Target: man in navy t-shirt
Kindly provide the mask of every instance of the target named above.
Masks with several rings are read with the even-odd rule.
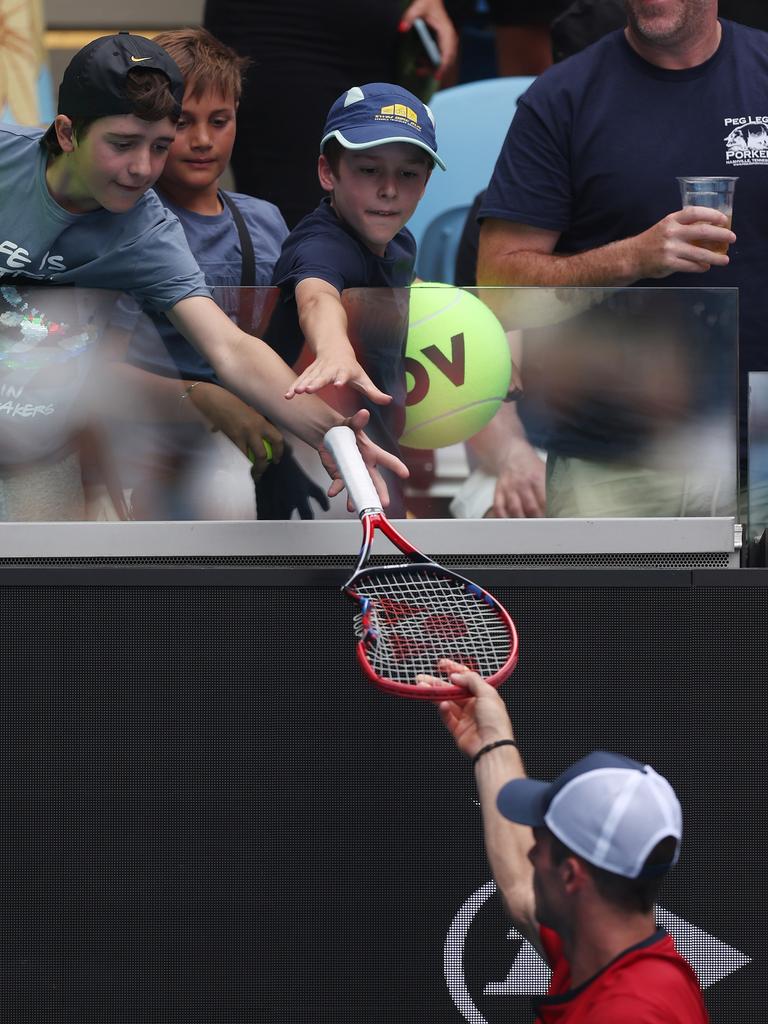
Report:
[[[542,75],[520,101],[479,216],[483,219],[478,268],[479,284],[578,286],[643,284],[674,287],[739,288],[741,371],[768,369],[768,358],[763,340],[761,292],[768,268],[768,210],[763,197],[768,178],[768,35],[733,23],[718,21],[716,0],[672,0],[661,7],[627,0],[628,25]],[[499,477],[496,498],[497,515],[537,515],[544,511],[536,496],[544,469],[527,446],[514,411],[508,404],[496,420],[487,457],[504,450],[504,461],[494,460]],[[703,208],[681,210],[676,177],[684,175],[738,175],[733,234],[722,214]],[[703,248],[701,243],[730,243],[728,256]],[[581,430],[576,419],[571,425],[571,453]],[[742,403],[742,445],[745,439],[745,410]]]

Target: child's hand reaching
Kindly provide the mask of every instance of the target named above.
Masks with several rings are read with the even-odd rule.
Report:
[[[372,381],[355,357],[352,347],[347,345],[346,350],[341,348],[317,354],[316,359],[300,374],[286,393],[285,398],[290,399],[299,394],[312,394],[329,385],[340,387],[347,385],[363,393],[368,399],[377,404],[383,405],[392,402],[392,397],[379,389]]]
[[[295,293],[300,325],[309,349],[315,356],[314,362],[304,369],[285,393],[285,398],[290,399],[299,394],[312,394],[329,385],[337,387],[349,386],[359,391],[375,404],[384,405],[392,402],[392,397],[377,387],[357,360],[354,349],[349,339],[347,315],[338,290],[326,281],[316,278],[305,278],[296,285]]]

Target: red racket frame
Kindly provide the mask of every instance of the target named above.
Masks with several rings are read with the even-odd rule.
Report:
[[[477,584],[454,572],[441,566],[416,548],[396,530],[381,510],[362,513],[363,540],[356,569],[343,588],[349,598],[360,604],[367,599],[354,590],[354,580],[367,571],[363,565],[370,552],[376,529],[380,530],[412,563],[431,566],[440,572],[480,591],[485,599],[494,609],[510,634],[511,646],[509,657],[501,669],[485,680],[497,688],[511,673],[517,664],[519,649],[517,630],[510,615],[495,597]],[[448,700],[466,700],[470,696],[464,688],[449,684],[442,686],[419,686],[381,677],[374,671],[366,656],[366,645],[369,641],[368,635],[364,634],[356,648],[357,657],[366,676],[379,688],[387,692],[412,699],[437,701]],[[370,566],[371,571],[379,572],[389,570],[397,571],[402,565]]]

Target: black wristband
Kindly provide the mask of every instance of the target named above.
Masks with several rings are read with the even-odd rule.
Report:
[[[480,749],[472,759],[472,766],[474,767],[482,756],[496,748],[505,745],[511,745],[517,748],[518,744],[512,739],[502,739],[486,745]]]

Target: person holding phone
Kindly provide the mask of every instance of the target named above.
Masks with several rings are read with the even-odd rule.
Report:
[[[311,0],[207,0],[204,13],[205,27],[241,55],[253,61],[244,89],[239,114],[240,127],[231,162],[238,191],[265,199],[279,207],[290,229],[317,206],[323,196],[316,174],[316,147],[329,109],[336,97],[356,83],[378,81],[405,84],[398,75],[399,54],[404,34],[410,31],[415,19],[420,17],[433,34],[442,59],[435,73],[441,79],[457,60],[458,36],[443,0],[415,0],[404,9],[403,0],[383,0],[375,4],[360,4],[358,0],[334,0],[324,5]]]

